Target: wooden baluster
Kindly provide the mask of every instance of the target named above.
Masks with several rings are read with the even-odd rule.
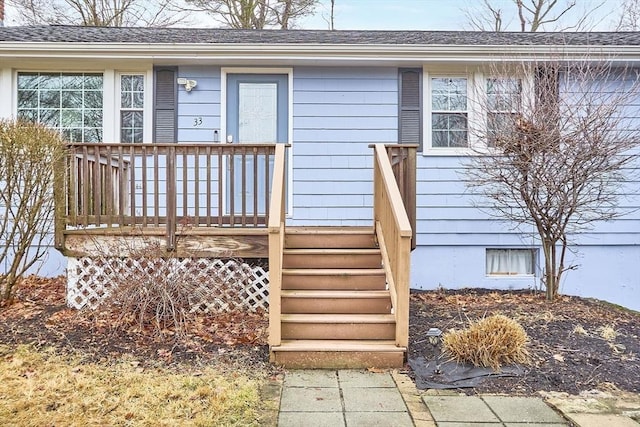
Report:
[[[223,214],[224,210],[223,197],[224,192],[223,188],[224,182],[224,174],[225,166],[224,159],[223,150],[222,146],[218,146],[217,164],[218,166],[218,184],[217,182],[218,190],[218,226],[223,226]]]
[[[196,227],[200,225],[199,202],[199,198],[200,194],[199,190],[200,182],[200,170],[199,165],[200,147],[196,145],[195,149],[194,156],[194,198],[195,196],[194,205],[194,222]]]
[[[211,195],[212,191],[211,170],[212,165],[211,158],[212,154],[210,146],[207,146],[206,149],[206,226],[209,227],[211,226],[211,220],[212,210],[211,201],[212,203]]]

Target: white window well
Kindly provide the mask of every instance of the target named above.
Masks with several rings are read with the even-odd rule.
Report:
[[[506,249],[486,249],[486,274],[489,276],[529,276],[534,275],[535,263],[537,253],[537,249],[523,249],[510,248]]]

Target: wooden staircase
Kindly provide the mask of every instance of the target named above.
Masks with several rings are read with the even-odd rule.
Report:
[[[378,246],[373,227],[287,227],[284,236],[284,246],[282,254],[280,313],[280,343],[271,347],[271,361],[292,368],[347,368],[370,367],[399,367],[403,365],[406,348],[396,344],[396,319],[392,311],[392,302],[383,265],[383,256]]]

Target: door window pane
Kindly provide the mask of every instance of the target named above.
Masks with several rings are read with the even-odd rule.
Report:
[[[270,143],[277,142],[277,92],[278,88],[277,83],[239,83],[238,91],[239,101],[239,109],[238,113],[239,122],[238,137],[240,143]]]

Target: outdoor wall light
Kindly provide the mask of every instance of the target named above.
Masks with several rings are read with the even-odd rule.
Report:
[[[189,92],[198,85],[196,80],[192,80],[185,78],[178,78],[176,82],[180,85],[184,85],[185,91]]]

